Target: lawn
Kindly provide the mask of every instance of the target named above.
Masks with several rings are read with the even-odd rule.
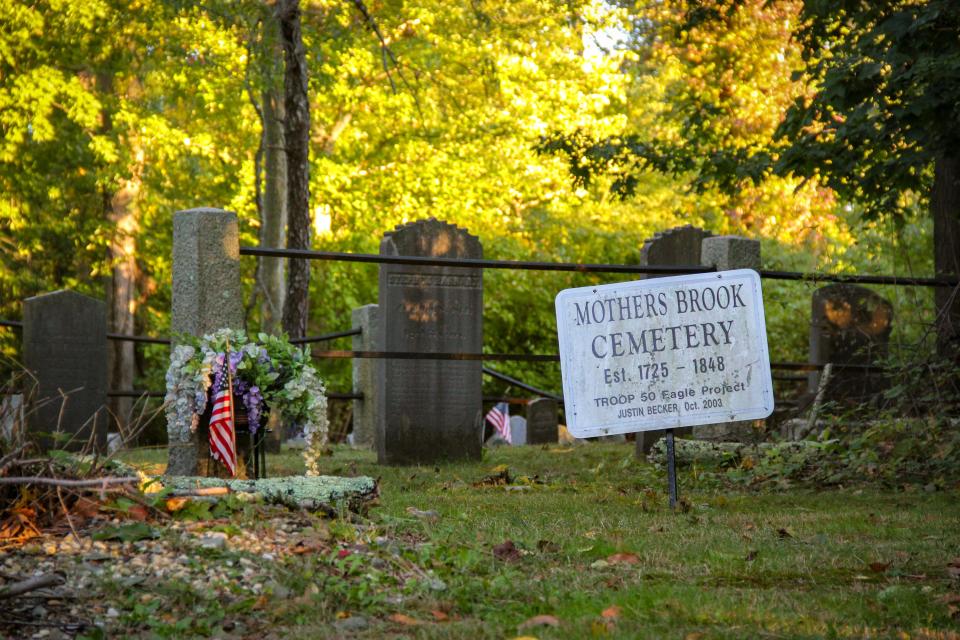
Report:
[[[185,633],[224,635],[222,628],[237,630],[232,619],[245,621],[239,628],[293,638],[405,636],[423,638],[579,638],[583,637],[744,638],[866,637],[955,638],[960,546],[960,505],[958,490],[891,492],[865,486],[823,491],[754,492],[726,487],[721,475],[686,469],[679,474],[683,509],[673,514],[666,505],[664,473],[634,459],[629,444],[594,444],[572,447],[504,447],[487,450],[481,462],[422,467],[379,467],[372,454],[338,447],[326,463],[328,473],[379,477],[382,497],[365,519],[311,522],[309,531],[325,530],[316,553],[280,554],[265,567],[263,558],[232,547],[200,555],[210,560],[253,558],[272,584],[247,608],[227,597],[179,596],[159,609],[181,607],[183,617],[200,601],[219,611],[208,625],[181,627]],[[263,526],[263,513],[246,509],[234,511],[228,533]],[[124,459],[152,472],[162,467],[162,452],[139,450]],[[270,458],[273,473],[299,473],[303,468],[295,451]],[[149,615],[141,631],[166,635],[163,620],[150,624]],[[151,593],[173,593],[189,587],[153,584]]]
[[[380,477],[381,501],[351,533],[340,523],[331,543],[351,552],[338,581],[299,555],[284,562],[284,594],[303,594],[314,576],[323,576],[313,604],[274,621],[287,637],[312,638],[339,634],[357,637],[380,637],[393,634],[430,638],[535,636],[539,638],[616,637],[725,638],[762,637],[955,637],[954,595],[960,588],[949,565],[960,553],[960,504],[957,487],[942,492],[891,492],[869,487],[761,493],[725,489],[721,476],[684,469],[679,476],[684,510],[673,514],[666,505],[663,472],[634,459],[631,445],[592,444],[574,447],[501,447],[486,451],[482,462],[424,467],[379,467],[370,453],[338,448],[327,462],[329,473]],[[384,568],[384,552],[418,568],[423,574],[407,579]],[[302,469],[296,453],[284,453],[267,463],[277,473],[297,473]],[[138,452],[127,459],[149,467],[160,462],[156,452]],[[361,618],[361,623],[343,624],[348,617]]]

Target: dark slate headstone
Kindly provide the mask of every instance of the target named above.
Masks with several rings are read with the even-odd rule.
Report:
[[[482,418],[481,361],[385,359],[385,397],[384,436],[377,443],[379,462],[389,464],[431,463],[447,459],[479,459],[481,454],[480,429]],[[398,352],[480,352],[482,348],[482,271],[475,269],[385,264],[381,266],[379,280],[379,307],[382,317],[384,350]],[[478,238],[453,225],[431,218],[398,227],[384,236],[380,249],[381,255],[459,258],[482,258],[482,247]]]
[[[72,291],[58,291],[26,299],[24,303],[23,355],[26,368],[36,376],[38,385],[36,398],[42,402],[28,417],[29,432],[51,433],[59,429],[72,438],[68,448],[76,450],[84,448],[94,433],[92,442],[98,451],[105,451],[108,415],[105,410],[107,385],[107,367],[106,306],[104,302]],[[62,394],[68,394],[66,400],[61,401]],[[52,443],[46,438],[44,447]]]
[[[532,445],[554,443],[558,443],[558,404],[556,400],[548,398],[540,398],[530,402],[527,406],[527,443]]]
[[[887,355],[889,338],[892,329],[893,307],[887,300],[866,288],[850,284],[834,284],[817,289],[812,296],[812,313],[810,333],[810,359],[813,364],[835,363],[823,398],[834,401],[858,401],[874,395],[887,385],[881,372],[863,368],[862,365],[875,365]],[[819,388],[820,372],[810,374],[808,391],[815,394]]]
[[[701,264],[701,249],[704,239],[713,235],[707,231],[691,225],[686,225],[657,233],[654,237],[645,241],[641,251],[640,264],[654,266],[692,266]],[[638,433],[636,439],[636,454],[640,457],[645,457],[655,442],[664,436],[665,430],[653,430]],[[690,428],[674,429],[675,434],[685,434],[690,432]],[[647,275],[648,278],[657,276]]]
[[[701,248],[704,239],[714,234],[692,225],[685,225],[654,234],[653,238],[646,240],[641,250],[640,265],[675,266],[693,266],[701,264]]]

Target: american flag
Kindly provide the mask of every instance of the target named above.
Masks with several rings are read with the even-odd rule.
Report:
[[[508,443],[512,443],[508,403],[504,402],[499,402],[486,415],[485,420],[491,424],[496,430],[499,435]]]
[[[231,395],[230,390],[226,385],[215,395],[209,427],[209,435],[211,456],[226,466],[229,470],[232,476],[236,476],[237,459],[235,447],[235,438],[231,407]]]

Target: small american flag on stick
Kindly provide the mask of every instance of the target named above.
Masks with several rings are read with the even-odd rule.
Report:
[[[237,458],[236,454],[231,392],[229,384],[215,395],[209,427],[209,435],[211,456],[229,469],[231,476],[236,476]]]
[[[512,444],[512,439],[508,404],[505,402],[498,402],[486,415],[485,420],[491,424],[505,441]]]

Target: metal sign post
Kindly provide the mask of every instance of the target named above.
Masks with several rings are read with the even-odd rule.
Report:
[[[673,429],[667,429],[665,437],[666,441],[667,471],[669,499],[669,505],[671,509],[675,509],[677,505],[678,497],[675,456],[675,450],[674,433]]]

